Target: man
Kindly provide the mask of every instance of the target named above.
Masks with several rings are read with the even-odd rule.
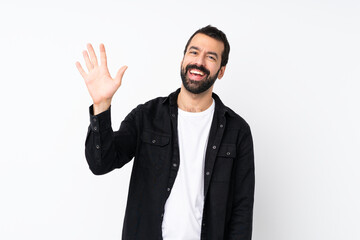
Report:
[[[111,127],[110,111],[111,99],[120,85],[126,66],[120,68],[115,78],[111,78],[107,68],[104,45],[100,44],[100,53],[101,65],[99,65],[92,46],[88,45],[89,56],[87,52],[83,52],[88,72],[87,74],[77,61],[76,66],[84,79],[93,101],[90,111],[90,123],[85,144],[85,155],[91,171],[97,175],[108,173],[116,168],[120,168],[134,158],[122,235],[122,239],[183,239],[230,239],[251,240],[254,190],[254,159],[252,138],[249,126],[241,117],[225,106],[213,91],[214,81],[223,77],[228,59],[230,47],[225,34],[215,27],[207,26],[195,32],[189,40],[185,48],[181,68],[182,85],[178,90],[165,97],[160,97],[139,105],[122,122],[119,130],[114,132]]]

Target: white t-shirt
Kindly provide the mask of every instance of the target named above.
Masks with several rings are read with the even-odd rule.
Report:
[[[212,105],[204,111],[200,112],[188,112],[178,109],[178,133],[180,156],[180,162],[178,172],[171,192],[166,202],[162,226],[163,240],[200,240],[202,218],[204,202],[204,165],[206,149],[215,106],[214,99]]]

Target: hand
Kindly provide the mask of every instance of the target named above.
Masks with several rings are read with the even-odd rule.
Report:
[[[76,62],[76,66],[85,81],[87,87],[92,99],[95,106],[102,106],[102,108],[110,107],[112,97],[120,86],[121,84],[124,73],[128,66],[124,66],[119,69],[115,77],[116,78],[112,78],[108,70],[107,63],[107,59],[104,45],[100,43],[100,58],[101,64],[99,65],[93,48],[91,44],[87,44],[88,52],[84,50],[83,55],[87,68],[89,72],[86,73],[79,62]],[[103,111],[107,109],[103,109],[99,111]]]

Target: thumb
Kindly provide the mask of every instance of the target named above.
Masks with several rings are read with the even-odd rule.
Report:
[[[122,81],[122,78],[125,72],[128,67],[126,66],[124,66],[120,68],[117,73],[115,78],[115,82],[120,86]]]

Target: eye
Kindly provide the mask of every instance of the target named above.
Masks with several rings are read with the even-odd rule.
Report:
[[[195,51],[189,51],[189,54],[196,55],[198,53]]]
[[[213,56],[211,55],[207,56],[212,60],[215,61],[217,59]]]

